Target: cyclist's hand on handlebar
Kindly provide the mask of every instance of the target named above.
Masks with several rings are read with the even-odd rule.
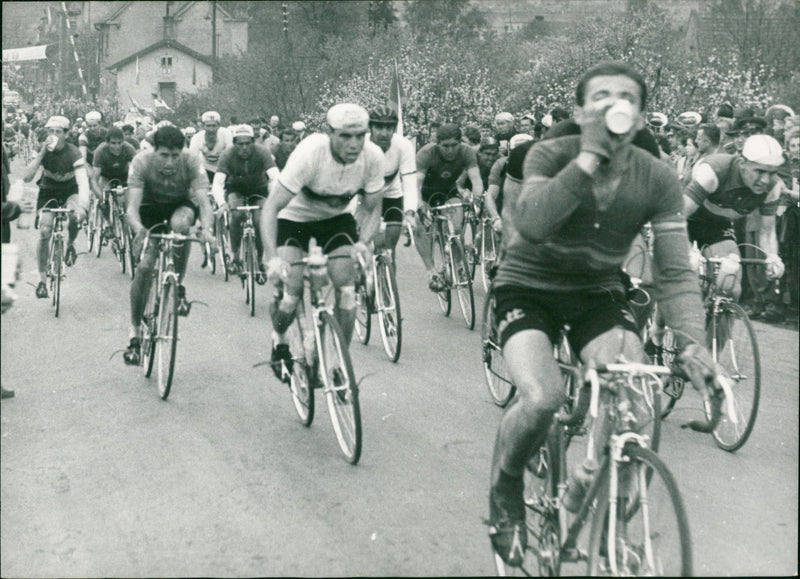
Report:
[[[352,258],[358,262],[360,257],[363,264],[368,264],[372,258],[372,254],[370,249],[363,241],[358,241],[352,245],[351,252]]]
[[[215,215],[220,215],[224,213],[228,208],[228,204],[226,202],[222,202],[214,211]]]
[[[134,256],[140,256],[143,248],[144,241],[148,232],[145,228],[141,228],[135,235],[131,243],[132,252]]]
[[[492,221],[492,227],[494,231],[499,233],[502,232],[503,226],[501,218],[497,218]]]
[[[782,277],[785,271],[785,266],[780,257],[776,254],[768,254],[765,259],[766,263],[766,274],[768,278],[772,280],[779,279]]]
[[[200,237],[203,243],[207,243],[210,247],[212,251],[216,250],[217,243],[216,241],[216,237],[211,230],[202,229],[200,232]]]
[[[687,376],[691,381],[694,387],[702,392],[706,387],[709,382],[714,380],[716,373],[715,364],[708,350],[704,347],[698,344],[689,344],[684,349],[679,356],[677,360],[679,367]]]
[[[268,281],[274,285],[280,285],[288,275],[288,264],[281,258],[276,256],[270,259],[267,264],[267,275]]]

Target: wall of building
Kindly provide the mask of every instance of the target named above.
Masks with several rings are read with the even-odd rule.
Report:
[[[117,62],[163,39],[163,17],[165,13],[166,2],[143,1],[141,2],[133,2],[117,19],[119,26],[114,25],[110,28],[107,49],[103,59],[106,66]]]

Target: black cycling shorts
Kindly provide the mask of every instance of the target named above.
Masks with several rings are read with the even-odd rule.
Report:
[[[616,327],[638,333],[634,317],[622,292],[605,290],[600,292],[570,292],[539,290],[515,285],[505,285],[494,288],[496,301],[495,311],[501,347],[515,333],[526,330],[539,330],[545,333],[553,344],[557,343],[561,329],[567,323],[570,327],[568,338],[571,346],[575,352],[580,353],[584,347],[596,337]]]
[[[46,204],[49,208],[64,207],[66,204],[68,199],[73,195],[77,195],[78,191],[77,184],[75,187],[61,190],[44,189],[40,189],[37,201],[37,210],[42,209]],[[57,203],[52,203],[51,201],[55,201]]]
[[[187,207],[193,210],[194,216],[193,223],[199,218],[199,209],[191,200],[184,200],[176,203],[166,204],[141,204],[139,212],[140,218],[144,227],[148,229],[159,223],[166,221],[169,223],[173,213],[180,207]]]
[[[699,248],[718,243],[727,240],[731,240],[736,242],[736,237],[734,225],[731,220],[711,214],[704,207],[700,207],[695,213],[687,219],[687,229],[690,242],[696,241]]]
[[[404,215],[403,209],[404,205],[402,196],[398,198],[383,198],[382,203],[382,209],[383,221],[387,223],[402,223]]]
[[[298,222],[285,219],[278,219],[277,240],[277,247],[290,246],[302,248],[303,251],[308,252],[310,239],[315,237],[318,246],[322,247],[324,253],[329,253],[340,247],[351,245],[359,240],[355,218],[349,212],[334,217],[318,221],[306,222]]]

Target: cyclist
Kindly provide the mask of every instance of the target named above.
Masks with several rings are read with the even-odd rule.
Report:
[[[212,233],[213,213],[208,200],[208,180],[199,157],[183,149],[184,137],[179,128],[169,125],[158,129],[153,137],[154,151],[137,154],[131,164],[128,180],[128,204],[126,216],[132,232],[135,236],[132,245],[134,255],[140,254],[148,228],[165,221],[169,221],[169,229],[181,234],[187,234],[199,215],[202,222],[202,234],[205,242],[215,245],[215,239]],[[131,320],[130,341],[123,357],[126,364],[138,366],[141,354],[141,324],[157,255],[157,244],[151,244],[139,263],[131,287]],[[175,253],[176,270],[179,277],[178,294],[178,315],[187,316],[190,309],[182,283],[185,273],[190,251],[189,243]]]
[[[238,125],[232,128],[233,147],[226,149],[220,158],[212,186],[212,194],[219,208],[223,209],[226,204],[234,209],[243,205],[254,205],[263,206],[269,191],[268,182],[278,179],[279,171],[265,146],[256,144],[254,130],[250,125]],[[230,223],[231,245],[233,260],[228,268],[230,275],[236,275],[241,272],[242,264],[239,257],[245,214],[241,212],[234,212]],[[265,283],[266,279],[262,261],[263,249],[259,228],[256,228],[256,242],[258,254],[258,263],[265,275],[258,275],[259,283]],[[261,211],[254,213],[254,221],[258,223]]]
[[[382,197],[382,215],[386,228],[383,241],[375,244],[394,250],[401,233],[404,215],[413,220],[418,204],[416,164],[414,145],[400,134],[396,133],[398,121],[397,113],[389,106],[379,106],[371,111],[369,116],[370,140],[379,146],[384,154],[384,185]]]
[[[688,245],[680,186],[676,174],[666,165],[631,144],[635,132],[644,126],[643,111],[647,88],[641,76],[627,63],[615,62],[598,64],[586,72],[577,85],[575,112],[582,134],[542,141],[528,151],[524,166],[524,184],[512,207],[506,197],[505,250],[495,281],[499,341],[518,395],[504,414],[497,434],[491,472],[490,533],[494,549],[509,565],[520,565],[527,540],[522,474],[529,457],[545,439],[554,415],[565,400],[560,372],[553,355],[553,345],[564,322],[570,324],[570,343],[585,363],[613,362],[620,353],[633,362],[647,360],[632,315],[625,302],[619,271],[631,243],[643,223],[650,221],[653,225],[658,301],[670,326],[698,341],[686,347],[681,356],[691,377],[710,376],[714,364],[703,344],[703,313],[697,277],[689,266]],[[627,101],[635,125],[624,135],[612,135],[605,126],[604,113],[612,104]]]
[[[201,156],[207,175],[208,181],[212,182],[217,169],[217,164],[222,152],[232,144],[229,132],[226,129],[220,128],[220,115],[215,111],[206,111],[201,117],[203,129],[194,135],[190,140],[189,150]]]
[[[417,152],[417,181],[418,195],[422,202],[417,215],[414,229],[416,246],[427,271],[429,288],[435,292],[443,291],[446,286],[440,272],[435,272],[432,254],[432,233],[424,225],[430,223],[428,208],[433,194],[444,194],[447,202],[453,199],[460,201],[461,197],[456,182],[461,173],[466,172],[472,184],[471,196],[480,198],[482,183],[475,152],[471,147],[461,142],[461,130],[456,124],[443,124],[437,128],[435,143],[428,143]],[[456,209],[452,214],[457,233],[461,230],[463,218],[463,209]],[[442,204],[445,200],[433,199],[435,203]],[[465,192],[468,197],[470,192]]]
[[[68,237],[65,261],[68,266],[73,265],[77,257],[74,242],[78,233],[78,225],[87,215],[90,196],[89,178],[85,160],[76,147],[66,141],[66,136],[70,126],[69,120],[62,116],[52,116],[44,126],[48,131],[48,136],[38,155],[26,170],[23,180],[29,183],[36,174],[40,165],[43,169],[41,178],[37,183],[39,187],[37,210],[43,208],[50,200],[55,200],[58,204],[74,210],[69,216]],[[47,274],[48,249],[54,219],[52,214],[43,213],[38,221],[40,234],[37,246],[38,266],[40,281],[36,289],[36,297],[41,298],[49,297],[46,285]]]
[[[276,164],[279,170],[283,170],[289,157],[296,147],[299,141],[297,134],[292,128],[286,128],[280,131],[280,143],[273,148],[272,152]]]
[[[102,115],[97,111],[90,111],[86,116],[85,121],[87,125],[86,129],[78,136],[78,147],[88,166],[91,167],[93,163],[93,156],[96,148],[106,140],[107,136],[107,129],[100,125]]]
[[[485,197],[485,208],[492,221],[493,228],[499,235],[502,231],[502,212],[504,204],[504,184],[507,174],[507,166],[509,157],[499,157],[492,166],[488,181],[488,185]],[[511,138],[509,142],[509,156],[518,146],[528,143],[533,144],[534,137],[526,133],[519,133]],[[530,147],[529,146],[525,148],[526,152]]]
[[[290,261],[295,261],[308,251],[310,238],[314,237],[326,253],[334,255],[359,254],[370,260],[369,250],[359,238],[354,217],[348,210],[349,202],[357,195],[363,199],[358,209],[362,239],[371,239],[380,226],[380,193],[384,187],[383,154],[377,145],[366,140],[369,118],[367,111],[357,104],[343,103],[332,106],[327,113],[327,130],[326,134],[315,133],[305,138],[293,152],[275,184],[262,212],[261,227],[269,278],[276,284]],[[275,373],[280,378],[281,360],[290,360],[289,348],[284,335],[292,321],[297,304],[302,295],[303,281],[301,268],[291,268],[282,299],[272,310],[273,338],[272,360]],[[335,316],[343,331],[345,342],[349,344],[353,333],[356,311],[355,272],[350,259],[336,259],[328,263],[328,271],[335,290],[336,301]]]
[[[735,262],[740,256],[733,223],[758,210],[760,225],[757,236],[759,246],[766,254],[767,267],[766,274],[769,279],[779,279],[784,273],[784,265],[779,256],[775,222],[783,182],[777,176],[779,167],[784,163],[782,149],[777,140],[767,135],[752,135],[744,141],[741,156],[723,153],[706,156],[697,163],[692,173],[691,181],[684,190],[684,206],[688,219],[689,238],[698,244],[704,256],[722,257],[732,255]],[[737,267],[733,280],[717,280],[718,287],[728,289],[735,300],[741,295],[741,269]],[[732,272],[721,270],[720,275],[730,276]]]
[[[108,132],[106,142],[98,146],[93,155],[93,169],[91,173],[91,184],[93,192],[100,202],[103,202],[103,193],[111,180],[119,180],[123,186],[127,183],[128,171],[130,163],[136,154],[136,151],[129,143],[125,142],[122,130],[113,126]],[[114,235],[109,224],[109,205],[104,203],[101,207],[105,226],[104,231],[104,237],[109,240]]]
[[[133,126],[129,124],[125,124],[121,127],[125,142],[129,143],[137,152],[140,148],[140,142],[135,138],[134,134],[135,130]]]
[[[482,138],[476,150],[476,155],[481,181],[482,194],[488,189],[488,185],[489,175],[495,162],[501,155],[498,141],[492,137]],[[472,189],[472,185],[466,173],[462,173],[457,180],[457,185],[460,190],[465,188]]]

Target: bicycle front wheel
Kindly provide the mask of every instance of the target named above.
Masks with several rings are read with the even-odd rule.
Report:
[[[100,202],[96,202],[94,212],[94,223],[92,231],[94,241],[93,242],[94,250],[97,258],[101,257],[103,242],[104,221],[103,219],[101,206]]]
[[[338,324],[328,312],[322,311],[320,315],[320,334],[321,344],[320,373],[323,377],[328,408],[333,427],[341,450],[349,463],[356,464],[360,458],[362,443],[362,434],[358,390],[349,353]]]
[[[729,414],[729,401],[723,401],[721,418],[717,428],[712,433],[715,441],[720,448],[732,452],[742,447],[746,442],[752,432],[757,415],[760,397],[760,357],[755,332],[745,311],[737,304],[731,302],[721,305],[721,312],[710,325],[709,330],[712,334],[712,351],[715,361],[723,367],[732,382],[731,387],[733,395],[732,405],[734,409],[735,417]],[[710,407],[705,407],[706,415],[710,417]]]
[[[256,269],[254,240],[250,237],[244,239],[245,249],[245,265],[246,303],[249,304],[250,314],[251,318],[255,316],[255,273]]]
[[[504,408],[514,396],[516,389],[513,383],[507,366],[503,358],[494,317],[495,298],[493,292],[490,291],[485,300],[484,304],[481,329],[482,349],[482,356],[485,381],[491,397],[495,404]]]
[[[385,352],[390,361],[396,363],[400,357],[402,338],[402,328],[399,295],[393,265],[385,258],[380,258],[378,263],[376,281],[376,295],[379,325],[382,340]]]
[[[98,203],[96,198],[93,195],[92,198],[85,228],[85,232],[87,239],[87,250],[90,254],[93,251],[95,238],[95,232],[97,217],[97,207]]]
[[[304,332],[298,316],[306,315],[302,308],[298,308],[295,321],[291,325],[287,333],[287,341],[289,345],[291,356],[291,368],[287,368],[290,373],[290,387],[293,405],[300,421],[306,427],[310,426],[313,420],[315,408],[314,390],[310,378],[312,374],[311,361],[307,359],[304,347]]]
[[[484,289],[488,294],[491,281],[489,274],[496,261],[496,250],[495,246],[496,242],[495,233],[490,223],[484,221],[483,232],[481,238],[481,262],[482,280]]]
[[[461,238],[470,279],[474,280],[475,271],[477,266],[477,252],[475,247],[476,233],[476,227],[474,219],[465,219]]]
[[[366,283],[358,283],[358,288],[356,294],[356,319],[354,328],[356,337],[364,345],[368,344],[371,334],[371,316],[369,300]]]
[[[453,238],[450,244],[450,253],[452,261],[452,267],[454,282],[461,311],[466,325],[470,330],[474,329],[475,323],[475,310],[474,297],[468,262],[465,256],[465,251],[458,238]]]
[[[444,241],[439,231],[434,231],[432,242],[432,257],[434,265],[434,271],[444,280],[448,287],[444,290],[436,293],[438,303],[445,316],[449,316],[451,311],[452,303],[450,286],[452,281],[449,259],[445,253]]]
[[[120,268],[122,273],[125,274],[127,270],[127,240],[122,222],[120,216],[116,216],[113,221],[113,229],[115,237],[114,243],[115,243],[116,254],[119,262]]]
[[[218,254],[218,258],[226,283],[229,279],[229,276],[227,267],[228,259],[229,238],[227,229],[224,219],[219,219],[216,223],[217,250]]]
[[[159,309],[158,335],[156,337],[157,344],[156,348],[158,391],[162,399],[166,400],[169,395],[173,379],[178,340],[177,289],[177,283],[174,278],[170,278],[163,286]]]
[[[53,239],[51,247],[50,260],[52,274],[51,281],[51,286],[53,305],[55,309],[55,317],[58,317],[60,312],[60,297],[61,285],[63,274],[63,249],[61,239]]]
[[[142,331],[141,354],[145,377],[149,378],[151,376],[155,359],[156,347],[158,342],[159,302],[159,298],[158,294],[159,284],[151,280],[148,297],[143,316],[142,325]]]
[[[643,576],[690,576],[692,572],[692,551],[688,518],[675,480],[663,461],[652,450],[629,444],[624,451],[624,461],[617,464],[617,501],[613,509],[610,490],[611,464],[601,475],[607,477],[600,492],[590,534],[588,568],[588,575]]]

